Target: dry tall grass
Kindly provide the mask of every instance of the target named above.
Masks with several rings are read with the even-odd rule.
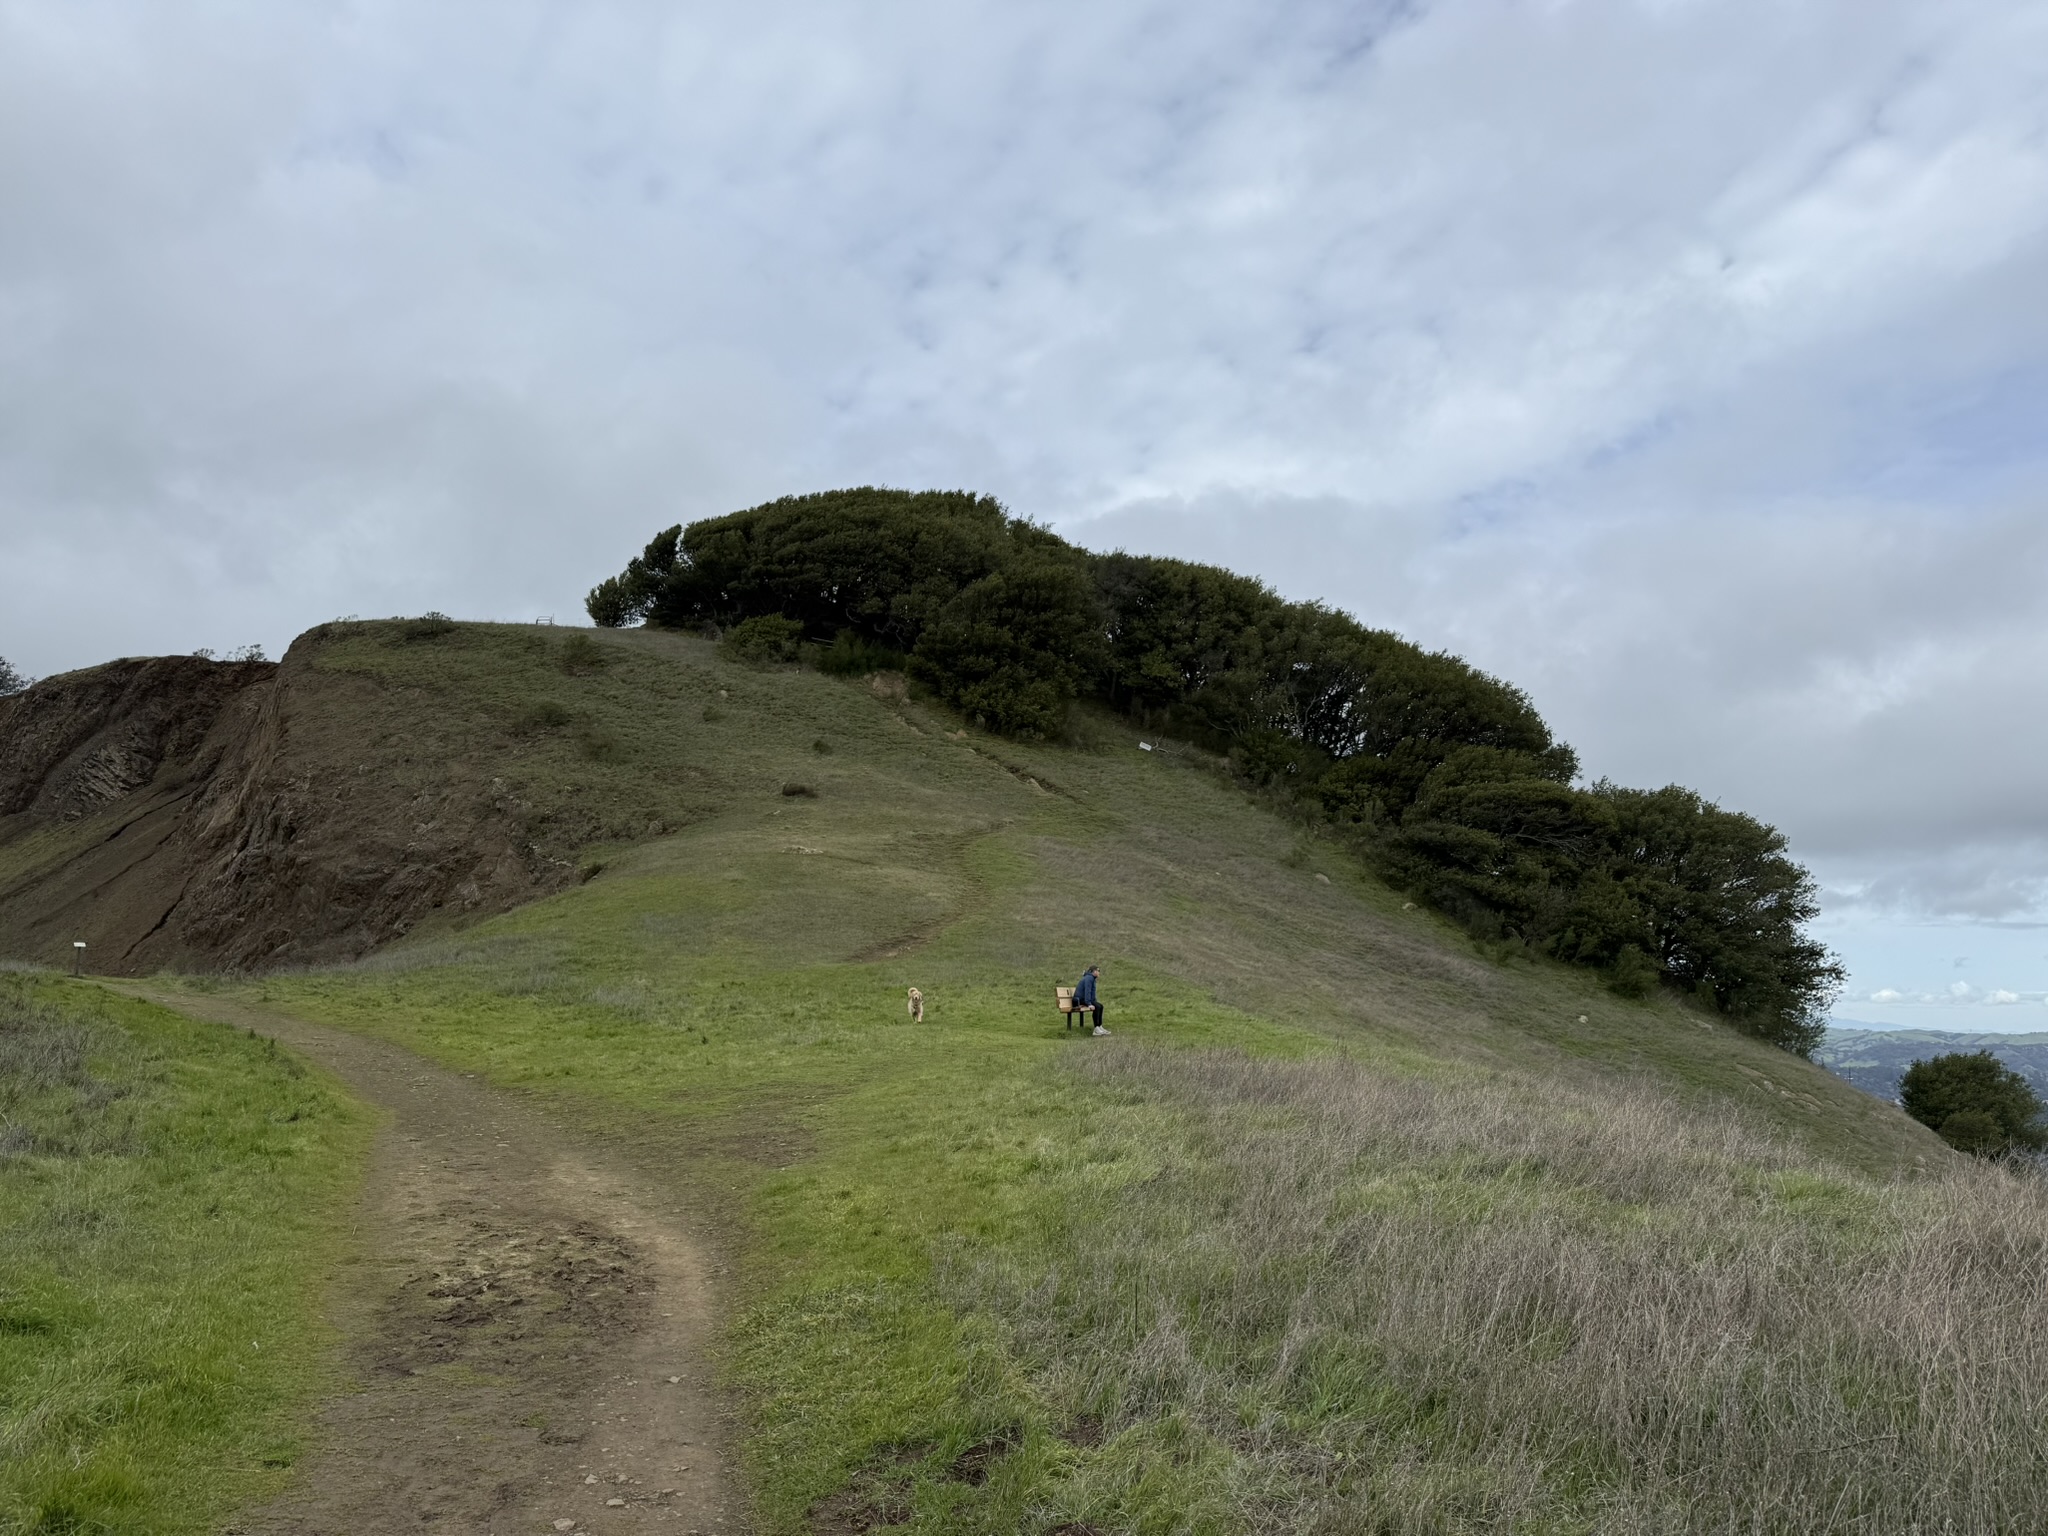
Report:
[[[1709,1121],[1647,1091],[1572,1095],[1549,1085],[1426,1081],[1326,1060],[1304,1063],[1122,1049],[1088,1057],[1081,1070],[1148,1109],[1126,1123],[1130,1155],[1165,1160],[1155,1177],[1075,1207],[1045,1266],[961,1261],[949,1274],[960,1303],[1007,1319],[1014,1346],[1052,1402],[1120,1428],[1178,1422],[1224,1454],[1223,1528],[1331,1532],[2004,1532],[2048,1529],[2048,1459],[2041,1440],[2048,1392],[2048,1190],[2025,1170],[1960,1164],[1917,1182],[1879,1186],[1810,1160],[1730,1120]]]

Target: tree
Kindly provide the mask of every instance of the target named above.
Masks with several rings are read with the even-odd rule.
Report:
[[[1531,943],[1549,946],[1568,925],[1583,872],[1602,863],[1614,839],[1615,817],[1604,800],[1569,784],[1570,763],[1545,754],[1468,745],[1451,750],[1431,769],[1386,845],[1387,854],[1409,882],[1439,906],[1471,921],[1484,912]],[[1614,956],[1604,953],[1574,957],[1605,964]]]
[[[1100,667],[1102,615],[1087,573],[1074,562],[1040,556],[1019,561],[964,588],[923,631],[909,662],[912,675],[933,687],[945,700],[989,729],[1018,737],[1052,737],[1063,727],[1069,704]]]
[[[723,636],[718,649],[730,659],[752,666],[769,666],[797,661],[801,627],[794,621],[772,613],[743,620]]]
[[[1236,664],[1241,638],[1261,620],[1286,606],[1261,583],[1212,566],[1119,553],[1095,558],[1092,574],[1107,613],[1106,695],[1113,706],[1139,714],[1169,709],[1195,695]]]
[[[2025,1079],[1986,1050],[1972,1053],[1951,1053],[1913,1062],[1901,1080],[1901,1102],[1906,1111],[1958,1150],[1978,1156],[1997,1156],[2021,1148],[2039,1150],[2048,1146],[2048,1129],[2041,1122],[2044,1105]]]
[[[0,657],[0,697],[22,692],[32,685],[35,680],[24,675],[3,657]]]
[[[1825,947],[1807,936],[1803,927],[1818,914],[1817,887],[1807,870],[1786,856],[1784,835],[1751,817],[1716,806],[1695,792],[1673,784],[1657,791],[1628,790],[1602,780],[1589,791],[1609,803],[1617,822],[1609,875],[1646,913],[1655,941],[1649,953],[1666,980],[1726,1013],[1740,1026],[1798,1055],[1809,1056],[1825,1033],[1827,1011],[1842,982],[1843,969]]]
[[[594,622],[611,628],[642,620],[659,628],[693,628],[708,622],[726,626],[766,613],[797,620],[807,637],[828,641],[844,628],[900,651],[912,650],[926,625],[964,588],[1037,548],[1043,531],[1008,516],[993,498],[962,492],[913,492],[863,487],[776,500],[747,510],[664,530],[618,575],[594,588],[585,604]]]

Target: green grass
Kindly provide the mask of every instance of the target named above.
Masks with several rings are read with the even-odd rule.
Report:
[[[1995,1264],[1946,1282],[1928,1256],[1988,1209],[1920,1128],[1835,1080],[1672,999],[1628,1004],[1568,968],[1488,956],[1185,749],[1143,754],[1119,721],[1083,716],[1075,744],[1022,749],[850,680],[731,667],[698,639],[602,633],[603,665],[533,629],[475,626],[413,644],[366,625],[312,654],[363,706],[336,736],[418,742],[526,809],[535,840],[589,877],[550,899],[463,930],[455,912],[368,963],[253,983],[272,1004],[388,1038],[550,1105],[583,1128],[632,1144],[726,1222],[737,1285],[724,1368],[745,1406],[744,1456],[765,1530],[795,1532],[828,1496],[911,1512],[920,1531],[1048,1532],[1065,1520],[1140,1532],[1818,1529],[1890,1513],[1917,1478],[1952,1515],[2028,1508],[2032,1472],[1978,1476],[2027,1400],[2015,1384],[2048,1360],[2038,1341],[1992,1324],[2031,1305]],[[1050,992],[1100,961],[1113,1041],[1064,1036]],[[1917,1394],[1947,1370],[1985,1394],[1977,1440]],[[2037,1192],[1999,1185],[2013,1252],[2035,1253],[2048,1226]],[[1877,1282],[1987,1330],[1991,1351],[1884,1301]],[[973,1482],[955,1458],[989,1440],[1011,1448]],[[929,1021],[907,1021],[905,986],[924,990]]]
[[[78,983],[0,974],[0,1235],[0,1531],[170,1533],[211,1529],[226,1513],[276,1490],[300,1451],[299,1422],[323,1376],[328,1341],[317,1304],[367,1147],[369,1117],[331,1085],[273,1046]]]

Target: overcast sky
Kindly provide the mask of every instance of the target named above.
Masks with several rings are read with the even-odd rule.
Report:
[[[1595,777],[1687,784],[1780,825],[1829,889],[1825,934],[1853,963],[1845,1018],[1951,1027],[2048,1027],[2048,575],[2048,0],[1327,3],[817,4],[186,4],[0,0],[0,654],[39,674],[126,654],[265,645],[339,613],[580,618],[580,596],[664,525],[847,482],[984,489],[1082,543],[1216,560],[1462,655],[1526,687]]]

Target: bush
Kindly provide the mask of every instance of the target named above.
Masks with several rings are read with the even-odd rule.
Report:
[[[584,634],[573,634],[564,643],[558,657],[559,665],[563,671],[572,675],[586,675],[600,671],[611,664],[613,657],[606,647],[600,645]]]
[[[1608,970],[1606,985],[1616,995],[1633,1000],[1646,1000],[1654,991],[1660,978],[1660,971],[1655,961],[1632,943],[1624,946]]]
[[[1972,1053],[1951,1053],[1913,1062],[1901,1080],[1901,1103],[1907,1112],[1958,1150],[1978,1156],[1996,1156],[2020,1149],[2039,1150],[2048,1146],[2048,1129],[2041,1124],[2043,1104],[2026,1080],[1985,1050]]]
[[[964,587],[924,631],[910,659],[911,673],[971,719],[1000,734],[1023,738],[1051,737],[1063,729],[1069,704],[1096,666],[1102,622],[1084,571],[1071,563],[1034,557]]]
[[[614,733],[594,725],[586,724],[577,733],[576,740],[582,756],[592,762],[609,763],[618,761],[622,755],[622,745]]]
[[[820,649],[815,660],[819,671],[838,676],[865,676],[881,672],[902,671],[906,665],[905,654],[888,646],[861,636],[849,627],[839,631],[830,645]]]
[[[556,701],[544,700],[530,705],[519,713],[512,722],[511,730],[514,735],[531,736],[562,728],[570,723],[573,717],[567,708]]]
[[[453,632],[458,626],[448,615],[435,611],[429,611],[421,616],[403,621],[399,631],[399,639],[407,644],[436,640]]]
[[[34,679],[23,674],[4,658],[0,656],[0,697],[6,696],[21,692],[32,686]]]
[[[744,620],[725,633],[719,644],[720,652],[730,660],[753,666],[769,666],[797,661],[802,626],[797,622],[777,614],[763,614]]]

